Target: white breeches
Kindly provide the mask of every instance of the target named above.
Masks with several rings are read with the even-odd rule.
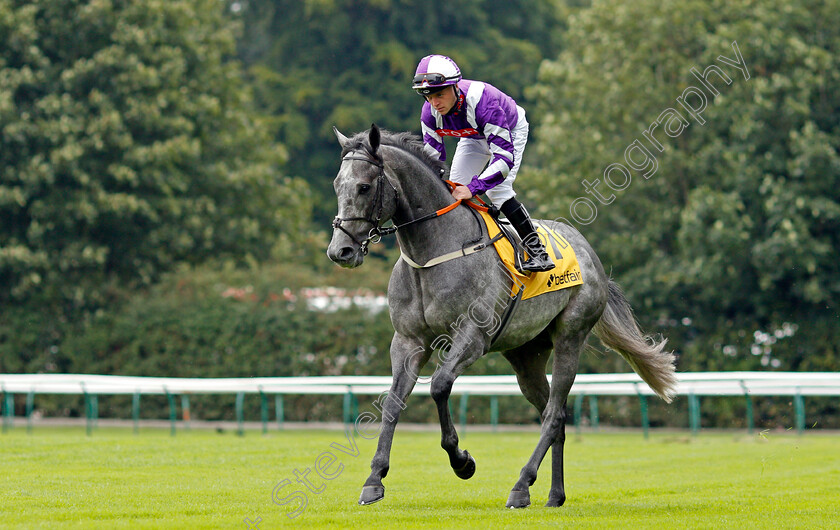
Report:
[[[469,184],[475,175],[480,175],[490,161],[492,156],[486,139],[477,139],[461,138],[457,144],[450,170],[450,180],[460,184]],[[500,207],[506,201],[516,195],[513,189],[513,184],[518,172],[528,138],[529,128],[524,109],[517,105],[518,117],[517,124],[511,132],[514,149],[514,164],[504,181],[486,192],[487,196],[495,206]]]

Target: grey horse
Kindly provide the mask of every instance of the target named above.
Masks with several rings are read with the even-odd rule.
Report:
[[[408,133],[393,133],[373,127],[350,138],[334,130],[342,149],[342,161],[333,185],[338,199],[338,212],[327,254],[339,266],[351,268],[362,265],[369,243],[394,230],[404,258],[395,263],[388,287],[389,312],[395,331],[390,349],[393,382],[383,406],[378,445],[371,464],[371,473],[363,486],[359,504],[371,504],[384,498],[383,478],[387,475],[393,436],[398,418],[423,369],[437,351],[436,368],[429,387],[438,411],[442,431],[441,443],[457,476],[466,480],[475,473],[475,459],[462,449],[447,405],[455,379],[490,350],[501,352],[513,368],[523,395],[541,414],[542,422],[538,445],[522,469],[505,506],[522,508],[530,505],[529,487],[535,482],[539,467],[548,450],[552,448],[552,478],[547,506],[561,506],[565,501],[563,458],[567,397],[576,375],[580,355],[589,332],[593,330],[603,344],[619,353],[659,397],[670,403],[675,388],[674,355],[664,350],[665,343],[641,333],[630,307],[617,284],[608,278],[592,247],[577,230],[563,223],[540,221],[563,236],[574,248],[585,283],[523,300],[499,335],[499,315],[510,302],[513,277],[501,267],[499,255],[493,249],[480,251],[488,242],[487,232],[471,209],[462,205],[442,214],[436,213],[455,202],[444,180],[446,165],[424,153],[421,139]],[[460,257],[422,268],[414,267],[451,253]],[[547,363],[554,352],[550,385],[546,374]],[[384,221],[391,220],[394,227],[382,228]]]

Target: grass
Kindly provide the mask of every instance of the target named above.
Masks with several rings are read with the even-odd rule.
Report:
[[[356,504],[376,442],[356,437],[359,456],[343,453],[336,445],[355,453],[343,432],[329,431],[248,432],[246,436],[195,430],[170,437],[168,430],[147,429],[134,436],[130,429],[100,428],[90,437],[78,428],[36,428],[30,436],[20,427],[0,436],[0,528],[248,528],[246,517],[262,530],[291,526],[319,528],[488,528],[560,526],[591,528],[836,528],[840,519],[840,436],[808,432],[805,436],[786,434],[654,434],[647,441],[638,433],[569,434],[566,449],[566,506],[545,509],[550,479],[550,454],[531,493],[533,505],[524,511],[503,508],[507,495],[535,444],[538,433],[467,433],[460,444],[477,458],[477,475],[464,482],[452,474],[436,433],[397,430],[384,501],[363,508]],[[302,491],[308,503],[296,519],[285,515],[300,507],[300,496],[281,506],[272,502],[273,488],[287,479],[290,484],[278,489],[278,501]],[[308,468],[312,486],[323,491],[315,495],[298,482],[294,473]],[[318,465],[335,478],[325,481],[315,473],[316,460],[328,451],[337,457],[331,464],[325,455]]]

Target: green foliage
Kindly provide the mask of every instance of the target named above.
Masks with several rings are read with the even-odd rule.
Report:
[[[487,80],[515,97],[528,109],[533,135],[516,189],[539,217],[574,219],[569,208],[578,197],[591,200],[598,214],[589,224],[574,220],[627,293],[646,329],[664,333],[678,351],[680,370],[837,370],[840,365],[840,318],[836,306],[840,285],[840,16],[836,4],[806,0],[653,2],[527,0],[523,2],[363,0],[194,0],[0,1],[0,372],[80,372],[194,376],[388,373],[391,329],[386,313],[372,316],[356,309],[324,315],[277,297],[285,289],[328,285],[385,290],[394,248],[354,271],[337,270],[324,256],[325,233],[309,230],[310,221],[324,222],[336,212],[331,184],[339,160],[332,125],[349,134],[375,123],[394,130],[416,130],[421,100],[408,88],[414,67],[422,55],[444,52],[458,61],[466,77]],[[613,189],[605,181],[604,170],[614,162],[629,166],[624,152],[637,141],[657,163],[655,174],[630,167],[627,178],[612,172]],[[627,371],[620,357],[595,348],[581,357],[582,372]],[[632,424],[637,405],[626,399],[602,403],[602,414],[616,424]],[[705,91],[703,125],[676,102],[689,86]],[[743,402],[721,401],[704,421],[724,425],[742,417]],[[290,414],[320,419],[329,406],[304,399],[290,403]],[[511,373],[501,356],[493,353],[474,365],[467,373]],[[659,115],[670,107],[686,116],[685,129],[668,136]],[[711,75],[717,98],[690,71],[718,65],[732,82]],[[790,413],[782,402],[756,406],[758,417],[777,418]],[[814,401],[808,416],[836,417],[835,405]],[[437,415],[431,404],[423,401],[408,417],[424,421]],[[736,41],[750,78],[719,58],[735,58]],[[508,409],[511,418],[534,419],[523,401]],[[652,405],[651,420],[669,425],[678,421]],[[245,296],[222,296],[231,288]]]
[[[557,3],[543,0],[516,2],[475,1],[454,3],[443,0],[416,2],[369,0],[300,1],[296,0],[254,0],[233,3],[245,26],[239,49],[240,58],[249,65],[261,107],[270,118],[277,139],[289,148],[289,173],[306,177],[319,196],[317,215],[320,222],[332,218],[336,208],[331,184],[337,170],[338,147],[331,129],[334,125],[347,134],[368,128],[372,122],[389,129],[419,131],[419,113],[422,101],[409,87],[418,59],[433,52],[451,55],[459,64],[466,78],[486,80],[521,100],[525,88],[535,82],[539,61],[557,52],[564,11]]]
[[[389,346],[393,330],[386,310],[375,314],[357,306],[328,313],[309,310],[300,289],[304,287],[343,284],[352,292],[362,286],[383,294],[388,275],[374,258],[366,273],[349,277],[344,269],[332,268],[320,275],[293,265],[268,265],[252,270],[189,269],[166,276],[162,282],[144,292],[135,292],[128,301],[116,308],[98,311],[81,320],[52,319],[44,312],[28,307],[6,309],[0,324],[0,373],[89,373],[150,376],[193,377],[226,377],[390,374]],[[307,414],[315,399],[289,403],[289,417],[313,418]],[[205,417],[221,417],[221,407],[213,400],[196,406]],[[47,415],[61,413],[61,408],[43,407]]]
[[[180,262],[199,263],[210,258],[240,261],[268,256],[276,240],[295,239],[297,230],[308,220],[309,192],[303,183],[284,179],[276,172],[284,153],[272,141],[261,119],[250,108],[250,96],[237,64],[229,60],[235,51],[235,29],[218,2],[207,0],[75,2],[71,0],[16,2],[0,1],[0,286],[0,303],[30,299],[71,301],[74,307],[101,306],[107,299],[107,291],[118,283],[146,285]]]
[[[753,369],[837,370],[838,312],[835,302],[840,294],[840,144],[840,62],[840,20],[836,6],[810,1],[742,2],[675,1],[600,2],[570,18],[565,50],[553,61],[543,63],[534,93],[543,122],[530,149],[539,155],[538,169],[520,179],[543,216],[569,218],[593,243],[606,267],[623,285],[647,328],[665,332],[679,352],[681,370]],[[652,132],[663,152],[644,134],[667,108],[677,109],[689,121],[681,134],[665,135],[662,124]],[[637,140],[658,160],[658,170],[647,178],[625,159],[625,150]],[[708,102],[701,123],[676,102],[690,85],[704,91]],[[720,94],[716,97],[689,71],[694,66],[700,73],[714,63],[731,79],[729,84],[713,73],[708,78]],[[584,225],[588,210],[582,205],[576,222],[569,207],[578,196],[592,200],[598,217]],[[750,78],[718,57],[737,58],[732,43],[736,41]],[[605,169],[617,162],[629,168],[630,179],[612,172],[613,189],[605,181]],[[586,189],[597,178],[603,201]],[[635,161],[641,165],[642,151],[634,151]],[[691,96],[691,104],[699,108],[699,97]]]

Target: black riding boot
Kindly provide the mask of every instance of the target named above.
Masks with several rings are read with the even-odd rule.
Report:
[[[511,223],[521,238],[528,256],[522,265],[523,270],[533,272],[542,272],[551,270],[555,267],[537,233],[535,228],[525,207],[514,198],[510,198],[499,209]]]

